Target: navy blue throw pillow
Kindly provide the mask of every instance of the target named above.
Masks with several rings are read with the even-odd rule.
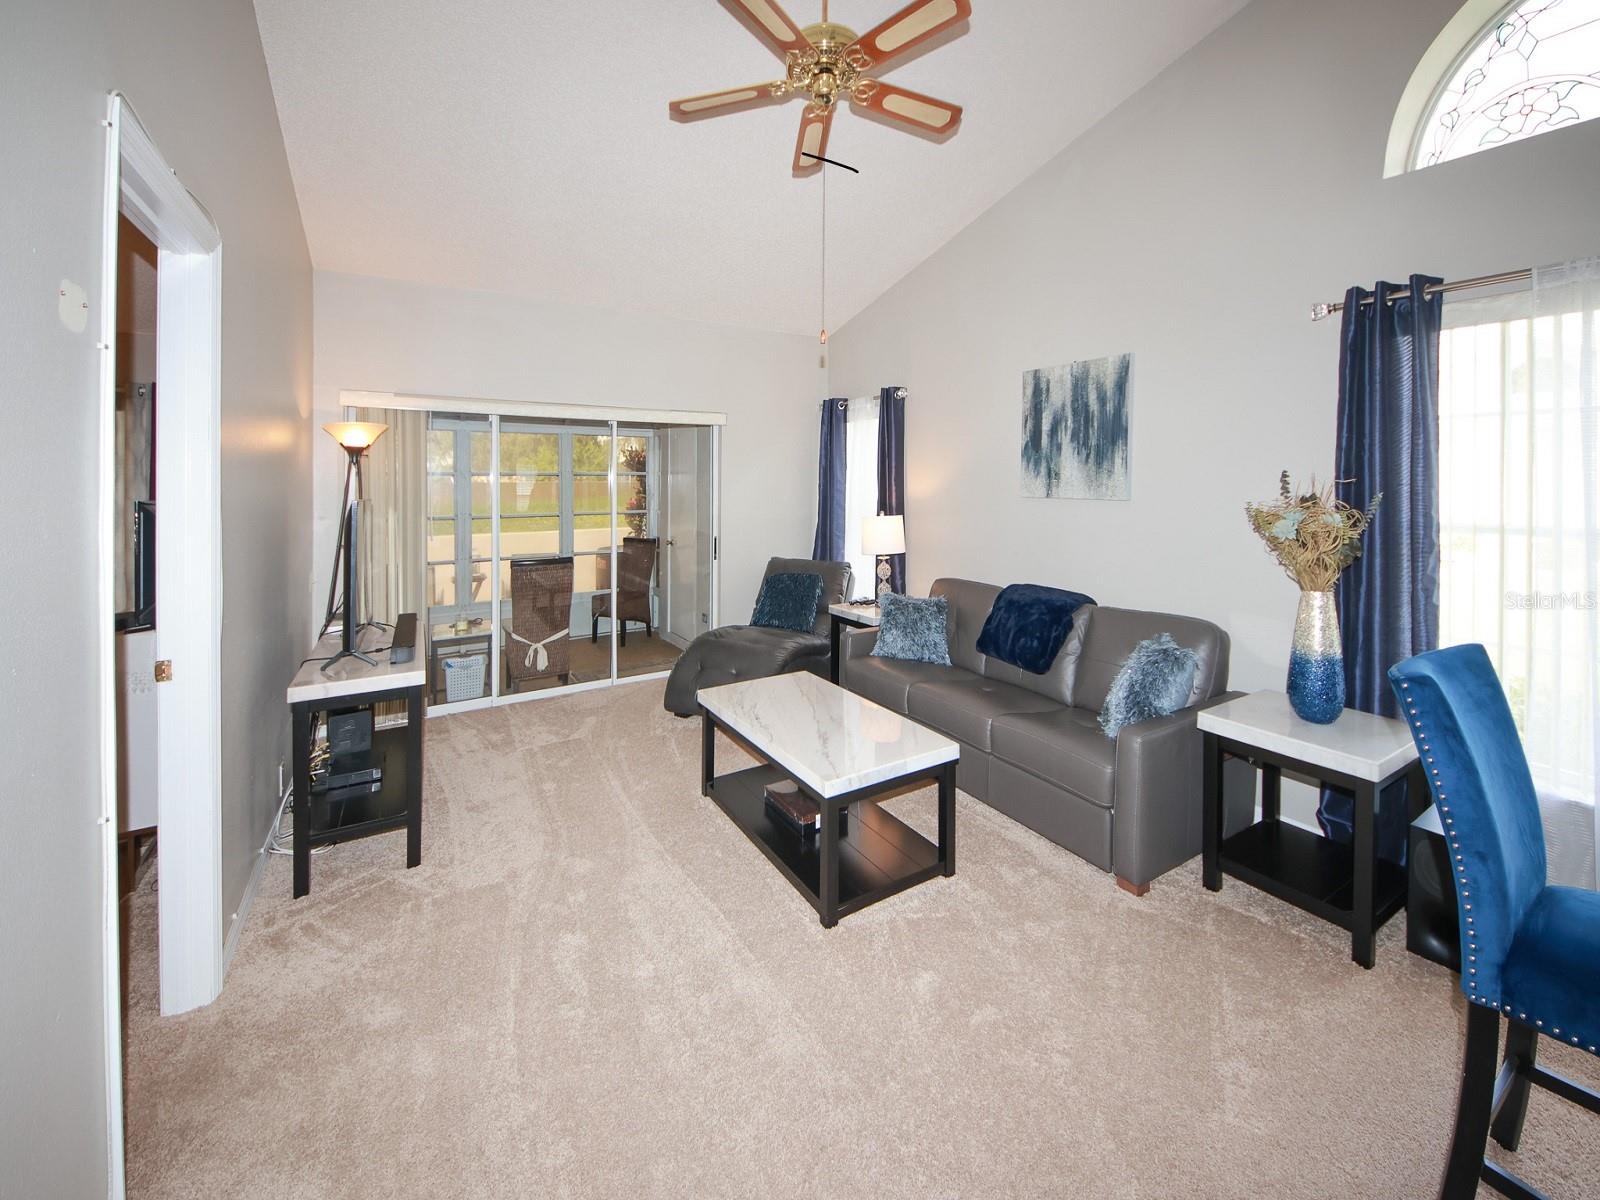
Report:
[[[1199,662],[1198,654],[1194,650],[1178,645],[1169,633],[1162,633],[1138,644],[1124,661],[1109,690],[1099,720],[1108,737],[1115,738],[1122,727],[1173,713],[1187,705]]]
[[[803,632],[812,631],[817,619],[817,609],[823,593],[824,582],[821,574],[787,572],[774,574],[765,578],[760,589],[751,621],[751,625]]]
[[[880,620],[879,634],[870,655],[877,657],[949,665],[947,630],[948,604],[946,597],[917,598],[886,592],[879,596]]]
[[[1013,584],[1002,589],[987,618],[976,645],[978,652],[1040,676],[1048,672],[1072,628],[1074,615],[1078,608],[1096,601],[1084,594],[1039,585]]]

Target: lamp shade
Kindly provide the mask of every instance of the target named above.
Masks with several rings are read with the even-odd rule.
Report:
[[[903,515],[880,515],[863,518],[861,536],[863,553],[876,556],[902,554],[906,552]]]
[[[386,424],[375,422],[351,422],[332,422],[322,427],[347,451],[364,450],[372,446],[387,428]]]

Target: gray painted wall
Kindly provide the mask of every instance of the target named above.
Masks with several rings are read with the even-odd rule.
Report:
[[[339,392],[348,389],[459,397],[726,412],[728,419],[723,445],[721,614],[724,624],[746,621],[753,606],[762,568],[771,555],[809,555],[814,534],[816,433],[822,380],[816,341],[800,336],[735,329],[641,314],[589,309],[491,293],[455,290],[318,271],[316,277],[316,425],[339,418]],[[336,534],[334,522],[343,476],[343,457],[321,430],[316,434],[317,536],[311,588],[319,606],[323,602]]]
[[[211,210],[223,234],[224,289],[222,453],[224,570],[223,795],[224,929],[236,908],[274,810],[277,762],[286,755],[287,723],[282,690],[308,621],[303,584],[308,567],[311,298],[310,269],[250,0],[149,0],[133,6],[96,0],[9,5],[0,50],[0,95],[12,168],[0,197],[3,264],[0,317],[7,377],[5,470],[0,472],[8,581],[0,599],[0,660],[8,665],[0,699],[0,758],[6,762],[0,805],[0,935],[6,978],[0,996],[0,1188],[5,1196],[97,1197],[107,1189],[97,768],[93,700],[102,671],[91,630],[110,615],[96,611],[96,456],[105,95],[123,90],[182,179]],[[88,325],[80,334],[68,331],[57,317],[57,286],[65,278],[87,289]]]
[[[1108,604],[1201,615],[1233,635],[1232,686],[1282,689],[1297,594],[1244,524],[1242,504],[1273,495],[1279,470],[1326,480],[1333,464],[1339,322],[1311,323],[1309,305],[1339,298],[1347,286],[1423,271],[1458,278],[1600,253],[1600,121],[1393,179],[1381,178],[1393,110],[1420,57],[1458,7],[1460,0],[1257,0],[985,214],[831,338],[830,393],[856,397],[893,383],[907,387],[909,587],[918,592],[946,573],[998,582],[1029,580],[1084,590]],[[1131,503],[1022,499],[1019,474],[1021,377],[1025,369],[1132,351]]]

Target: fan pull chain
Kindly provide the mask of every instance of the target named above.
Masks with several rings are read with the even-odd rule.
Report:
[[[820,344],[825,346],[827,342],[826,299],[827,226],[827,163],[822,163],[821,168],[822,200],[820,286],[819,314],[820,318]]]

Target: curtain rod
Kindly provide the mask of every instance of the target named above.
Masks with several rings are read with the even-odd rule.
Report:
[[[1533,277],[1531,268],[1511,271],[1450,282],[1426,285],[1424,295],[1428,297],[1468,289],[1529,280]],[[1314,304],[1311,308],[1311,320],[1320,321],[1335,313],[1343,311],[1345,304],[1340,302]],[[1376,296],[1367,296],[1360,301],[1364,305],[1373,303]],[[1384,296],[1386,301],[1391,301],[1392,294]]]
[[[831,401],[839,402],[843,406],[849,404],[849,398],[839,397],[830,397],[818,400],[817,405],[819,410]],[[897,398],[903,400],[908,398],[907,388],[900,387],[895,389],[899,394]],[[881,399],[876,395],[871,396],[857,397],[857,399]]]

